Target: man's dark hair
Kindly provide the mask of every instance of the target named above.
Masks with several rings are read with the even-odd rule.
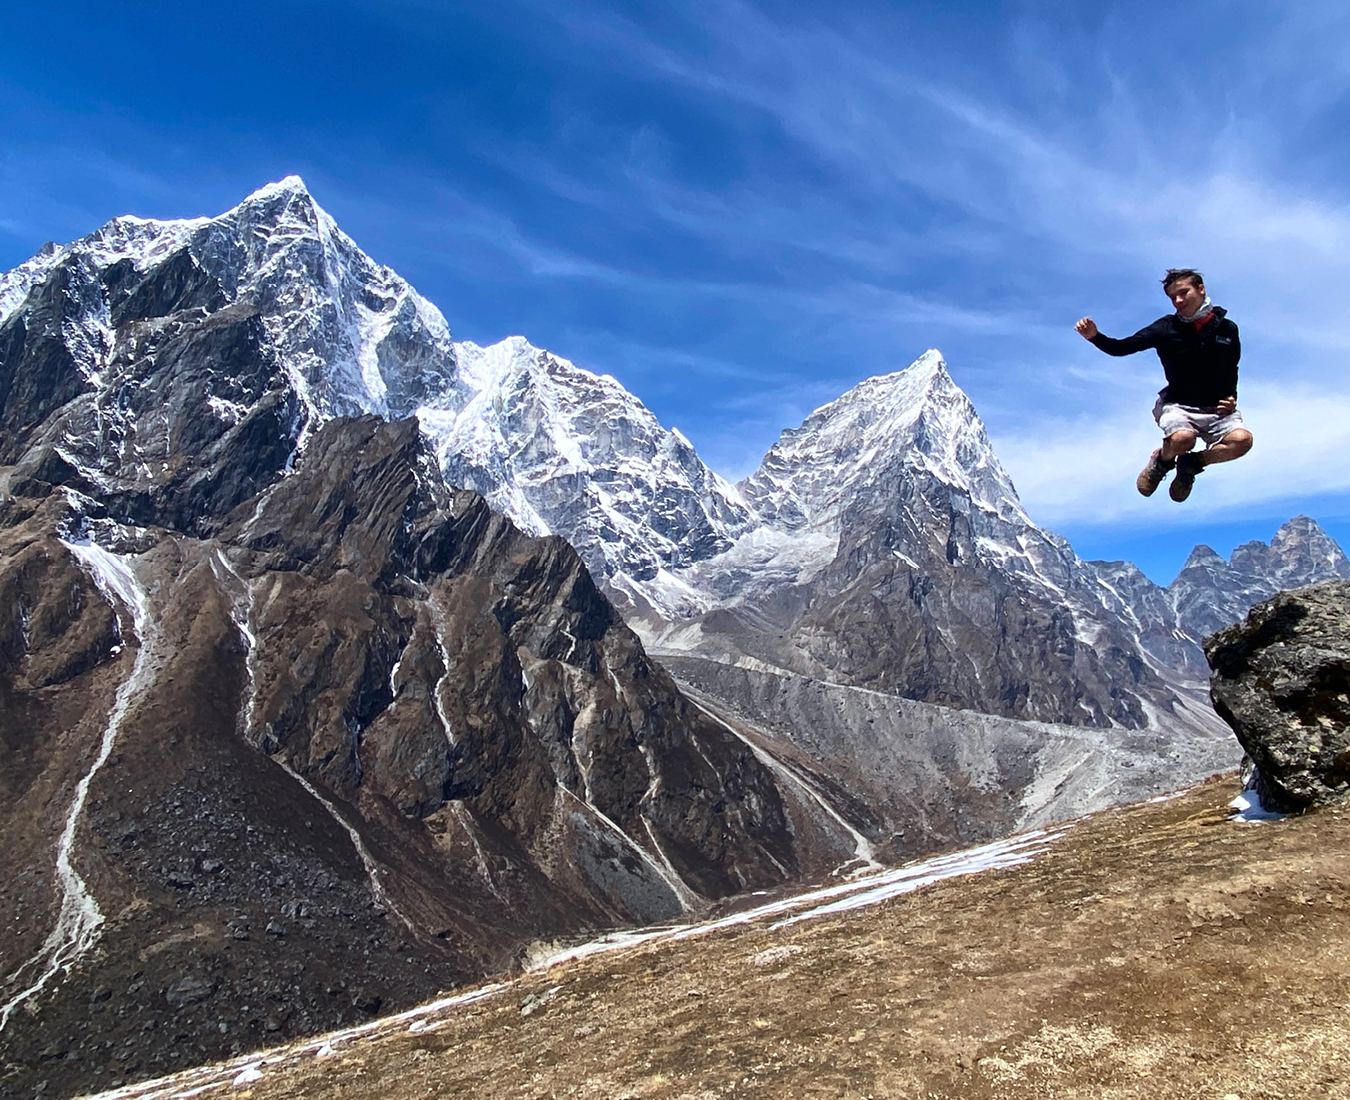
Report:
[[[1162,285],[1165,292],[1169,291],[1172,284],[1184,279],[1192,280],[1195,286],[1204,287],[1204,279],[1202,273],[1194,269],[1184,268],[1172,268],[1167,270],[1163,278]]]

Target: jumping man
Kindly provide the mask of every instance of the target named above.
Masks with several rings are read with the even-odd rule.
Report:
[[[1102,334],[1092,318],[1082,318],[1075,330],[1101,350],[1113,356],[1124,356],[1150,348],[1157,349],[1168,383],[1160,392],[1152,414],[1165,436],[1161,448],[1154,451],[1135,482],[1141,495],[1151,496],[1171,470],[1177,470],[1168,495],[1178,503],[1189,497],[1195,478],[1207,465],[1235,460],[1252,448],[1253,436],[1245,429],[1236,398],[1240,346],[1238,329],[1222,308],[1211,305],[1200,272],[1190,269],[1168,269],[1162,287],[1176,309],[1126,339],[1113,339]],[[1206,442],[1206,450],[1192,454],[1198,437]]]

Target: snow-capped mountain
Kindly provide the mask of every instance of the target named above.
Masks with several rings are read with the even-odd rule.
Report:
[[[1241,619],[1252,606],[1272,597],[1276,592],[1333,579],[1350,579],[1350,561],[1340,547],[1310,517],[1296,516],[1281,526],[1269,545],[1255,540],[1234,548],[1227,562],[1207,546],[1197,546],[1168,591],[1178,622],[1197,639]]]
[[[711,594],[717,609],[688,622],[650,624],[644,628],[655,651],[773,668],[918,699],[1020,718],[1130,728],[1194,720],[1195,698],[1134,638],[1136,628],[1111,605],[1121,603],[1060,537],[1039,528],[1027,517],[970,401],[952,379],[939,353],[931,351],[902,372],[867,380],[784,434],[756,473],[738,487],[762,521],[729,551],[677,575],[688,585]],[[775,564],[796,567],[763,569],[754,553],[771,547]]]
[[[1026,718],[1102,725],[1213,728],[1201,640],[1280,588],[1350,575],[1350,561],[1313,521],[1301,516],[1283,526],[1270,546],[1255,541],[1237,549],[1228,563],[1202,546],[1170,587],[1158,587],[1130,563],[1082,562],[1064,539],[1035,525],[1022,507],[972,405],[952,379],[937,352],[929,352],[906,370],[864,382],[783,435],[756,472],[737,488],[762,521],[726,553],[679,574],[679,580],[715,596],[717,610],[688,622],[645,625],[653,651],[791,671],[922,699]],[[755,548],[772,546],[775,570],[754,559]]]
[[[930,350],[907,369],[867,380],[810,415],[799,428],[786,430],[755,472],[737,487],[759,520],[730,551],[678,576],[687,583],[711,591],[713,606],[735,605],[763,595],[763,587],[746,574],[764,568],[766,548],[771,548],[770,588],[784,582],[804,585],[837,558],[841,539],[888,524],[894,528],[891,556],[913,567],[915,557],[960,555],[962,546],[940,531],[937,543],[914,509],[901,504],[905,493],[922,486],[918,507],[958,498],[975,534],[974,550],[1035,581],[1060,587],[1073,565],[1062,541],[1037,529],[1021,506],[1011,481],[1000,465],[973,405],[952,379],[940,352]],[[797,567],[795,575],[773,568],[790,563]]]
[[[662,609],[673,614],[690,607],[670,573],[727,549],[733,536],[749,526],[752,515],[733,487],[703,464],[680,432],[664,430],[650,411],[612,377],[596,375],[513,337],[485,349],[469,342],[455,345],[459,372],[453,400],[427,403],[417,413],[449,481],[480,492],[527,531],[563,535],[614,593],[663,592]]]
[[[368,258],[315,202],[297,177],[291,177],[256,192],[218,218],[163,222],[123,216],[70,246],[51,246],[0,279],[0,325],[55,272],[61,285],[23,315],[24,329],[40,323],[60,349],[56,373],[31,341],[10,385],[51,389],[51,408],[76,397],[57,423],[4,423],[8,461],[45,442],[44,461],[68,465],[65,476],[119,491],[130,519],[138,515],[135,499],[165,491],[161,458],[183,443],[197,453],[226,452],[246,443],[255,449],[258,478],[284,466],[319,423],[338,415],[418,416],[450,482],[480,491],[525,530],[565,536],[615,595],[659,593],[663,613],[703,611],[668,573],[723,550],[752,520],[737,491],[703,464],[679,432],[664,430],[649,411],[611,377],[595,375],[513,337],[489,348],[454,343],[442,314],[393,272]],[[202,510],[201,487],[167,477],[167,486]],[[186,308],[211,317],[209,334],[187,330],[180,317]],[[193,341],[197,357],[157,355],[163,343]],[[217,491],[215,509],[234,505],[241,496]],[[163,398],[172,391],[187,405],[172,409]]]
[[[214,311],[225,304],[246,304],[262,321],[269,349],[283,366],[311,418],[364,413],[403,416],[442,391],[454,377],[454,351],[444,317],[388,268],[373,263],[314,201],[299,178],[293,176],[259,190],[220,217],[162,222],[128,216],[116,218],[94,233],[67,246],[51,246],[0,279],[0,324],[7,320],[31,288],[60,266],[70,271],[64,325],[85,332],[82,368],[92,380],[106,367],[112,327],[136,319],[153,305],[137,292],[140,279],[167,259],[176,264],[172,280],[164,280],[177,308],[196,306]],[[241,412],[240,404],[222,396],[212,408],[225,420]],[[106,284],[106,301],[97,304],[97,283]]]
[[[0,281],[7,373],[0,399],[0,464],[18,464],[10,479],[70,485],[99,493],[115,517],[139,523],[168,507],[187,530],[229,510],[291,464],[304,438],[328,417],[366,413],[404,417],[429,400],[448,400],[456,378],[454,350],[444,318],[394,273],[368,259],[315,203],[297,177],[264,188],[217,218],[168,222],[122,217],[69,246],[49,247]]]
[[[906,370],[868,379],[810,415],[799,428],[786,430],[741,489],[765,523],[787,530],[810,528],[838,530],[866,497],[886,508],[884,500],[894,489],[896,476],[911,477],[926,474],[966,495],[977,506],[1007,520],[1028,524],[1010,480],[997,460],[974,407],[952,379],[938,350],[929,350]]]

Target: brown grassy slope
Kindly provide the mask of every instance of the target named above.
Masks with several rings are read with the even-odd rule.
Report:
[[[527,976],[503,993],[441,1016],[434,1029],[341,1043],[333,1057],[297,1056],[264,1066],[262,1081],[231,1094],[256,1098],[571,1097],[619,1098],[806,1097],[1188,1097],[1350,1097],[1350,806],[1258,826],[1229,823],[1224,807],[1237,788],[1232,777],[1213,780],[1175,800],[1104,812],[1079,824],[1029,866],[947,881],[869,909],[799,923],[775,932],[754,926],[575,962]]]

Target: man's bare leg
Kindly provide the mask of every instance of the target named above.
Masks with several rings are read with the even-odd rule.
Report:
[[[1244,429],[1237,429],[1225,435],[1221,440],[1204,451],[1201,457],[1205,465],[1231,461],[1241,457],[1249,451],[1253,444],[1252,434]]]
[[[1228,433],[1215,444],[1198,453],[1189,453],[1195,442],[1194,434],[1189,432],[1178,432],[1166,440],[1164,446],[1186,444],[1186,449],[1179,454],[1176,466],[1176,474],[1169,488],[1169,494],[1174,501],[1181,502],[1189,497],[1196,475],[1210,464],[1231,461],[1242,456],[1252,447],[1252,435],[1243,428]],[[1179,437],[1189,437],[1189,441]]]
[[[1182,429],[1166,437],[1161,448],[1161,458],[1165,461],[1173,461],[1182,454],[1190,452],[1194,448],[1198,438],[1196,433],[1188,429]],[[1225,436],[1224,442],[1230,437]],[[1234,432],[1230,436],[1238,434]]]

